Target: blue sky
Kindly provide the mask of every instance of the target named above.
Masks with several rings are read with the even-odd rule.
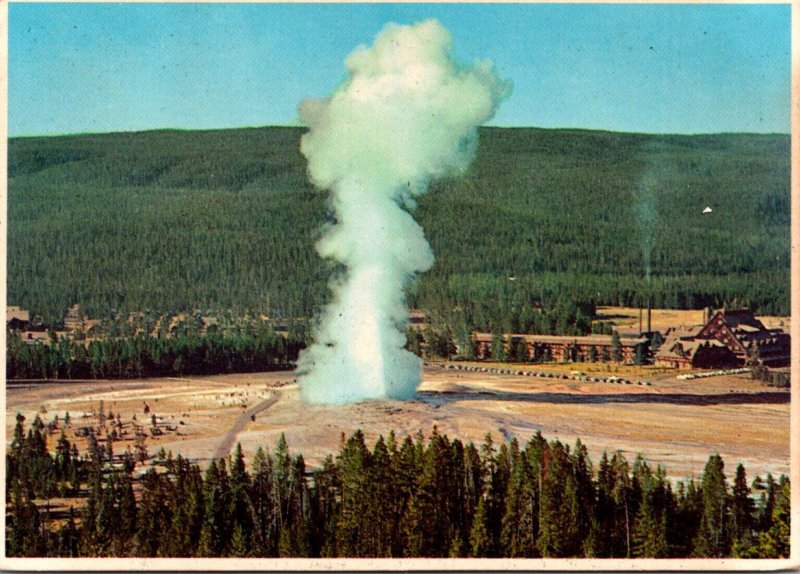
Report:
[[[506,126],[566,127],[659,133],[790,132],[790,5],[399,4],[9,4],[9,132],[10,136],[175,128],[212,128],[295,124],[299,100],[327,96],[344,77],[344,58],[359,44],[370,43],[386,22],[410,23],[433,16],[453,33],[455,55],[463,62],[488,57],[515,88],[491,124]]]

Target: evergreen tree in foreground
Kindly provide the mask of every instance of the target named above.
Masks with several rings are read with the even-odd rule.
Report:
[[[724,464],[721,457],[716,453],[711,455],[704,470],[702,482],[702,491],[703,509],[700,522],[700,528],[694,542],[695,556],[712,557],[723,557],[729,555],[730,546],[729,507],[729,497],[724,470]]]
[[[327,456],[318,468],[307,470],[302,455],[292,455],[283,435],[272,452],[257,450],[248,466],[239,444],[231,456],[212,461],[202,473],[199,466],[168,453],[136,479],[132,459],[114,467],[95,440],[84,455],[60,437],[52,456],[46,448],[46,431],[36,419],[27,432],[20,416],[6,458],[7,488],[6,548],[9,556],[274,557],[691,557],[788,558],[789,552],[790,481],[767,476],[762,503],[755,509],[743,464],[737,467],[732,488],[728,488],[721,456],[711,454],[700,481],[677,482],[674,492],[663,467],[652,468],[641,455],[630,466],[622,453],[603,454],[595,474],[585,446],[578,440],[572,449],[558,440],[547,442],[539,432],[523,447],[515,440],[497,445],[488,434],[480,448],[447,437],[434,427],[429,436],[378,438],[371,449],[360,431],[343,440],[337,456]],[[49,499],[61,486],[68,466],[72,491],[66,516],[53,519],[48,510]]]

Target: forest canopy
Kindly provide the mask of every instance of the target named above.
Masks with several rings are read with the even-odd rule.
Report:
[[[409,288],[409,301],[441,324],[483,329],[510,328],[525,312],[560,305],[645,305],[672,308],[748,305],[761,314],[789,314],[790,238],[789,135],[733,134],[690,136],[629,134],[574,130],[481,128],[478,155],[464,177],[435,181],[415,212],[432,246],[437,262]],[[9,144],[8,234],[8,303],[22,306],[53,322],[76,302],[90,317],[107,318],[118,312],[246,312],[289,317],[312,317],[328,299],[328,281],[334,266],[319,259],[313,247],[329,218],[325,195],[309,183],[299,145],[302,128],[269,128],[209,131],[165,131],[10,139]]]

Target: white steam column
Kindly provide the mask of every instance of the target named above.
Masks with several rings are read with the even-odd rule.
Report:
[[[302,397],[310,403],[343,403],[378,398],[411,399],[420,381],[421,360],[404,349],[408,311],[403,288],[414,274],[428,270],[435,260],[423,232],[407,210],[414,208],[414,197],[425,192],[432,177],[462,173],[473,159],[477,141],[477,126],[491,118],[511,87],[497,77],[490,62],[478,62],[466,68],[452,60],[450,34],[435,19],[408,26],[390,24],[378,35],[372,47],[359,47],[345,60],[349,76],[328,99],[303,101],[300,105],[300,119],[310,130],[302,137],[301,150],[308,160],[310,177],[318,188],[329,189],[336,221],[316,247],[321,256],[341,262],[348,269],[342,281],[333,283],[334,299],[327,309],[315,334],[315,343],[300,355],[298,372]]]

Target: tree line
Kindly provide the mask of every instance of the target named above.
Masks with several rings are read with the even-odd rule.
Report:
[[[144,334],[86,341],[53,338],[50,344],[27,344],[15,333],[7,332],[6,380],[21,379],[71,379],[110,378],[119,379],[164,376],[203,375],[228,373],[259,372],[292,368],[305,342],[302,335],[283,336],[266,327],[249,333],[228,333],[214,332],[201,334],[193,333],[160,337]]]
[[[526,323],[529,309],[567,304],[660,306],[673,309],[747,305],[761,314],[789,314],[789,136],[783,135],[728,134],[708,136],[671,136],[564,130],[483,128],[475,161],[462,178],[438,180],[420,200],[415,214],[432,245],[437,263],[407,290],[410,303],[454,330],[463,321],[472,329],[513,331],[512,322]],[[320,260],[313,247],[329,219],[326,194],[312,188],[299,149],[300,127],[206,131],[173,131],[10,139],[9,144],[8,219],[8,300],[53,321],[76,303],[95,319],[148,309],[163,313],[202,310],[308,318],[314,316],[330,297],[327,285],[335,266]]]
[[[631,463],[620,453],[604,454],[595,470],[580,439],[572,448],[557,440],[548,441],[538,432],[522,447],[515,439],[496,445],[489,434],[480,446],[447,437],[434,427],[429,437],[380,437],[370,449],[361,430],[342,440],[337,456],[329,455],[318,468],[308,469],[301,454],[292,455],[283,435],[271,453],[259,448],[247,465],[239,445],[230,457],[211,461],[204,471],[195,463],[162,452],[140,479],[133,476],[137,456],[128,451],[115,458],[110,442],[103,448],[92,434],[86,452],[80,453],[62,432],[54,456],[48,452],[46,431],[38,415],[26,432],[20,414],[6,458],[7,529],[6,544],[8,556],[297,557],[728,557],[773,558],[789,556],[789,478],[748,481],[744,465],[738,464],[732,486],[728,481],[721,456],[712,453],[699,480],[680,481],[674,488],[662,466],[653,467],[640,455]],[[49,499],[54,496],[80,496],[81,505],[57,519],[50,516]]]
[[[285,336],[276,332],[268,323],[236,321],[228,317],[223,328],[205,326],[199,316],[177,322],[170,331],[167,327],[169,317],[157,317],[147,312],[134,320],[105,320],[95,330],[95,335],[88,341],[79,333],[71,338],[59,337],[51,330],[48,344],[28,344],[13,330],[7,330],[6,349],[6,379],[75,379],[106,378],[121,379],[166,376],[201,375],[292,369],[299,353],[307,344],[308,331],[305,324],[292,324]],[[535,309],[524,312],[520,321],[512,322],[518,333],[585,335],[592,331],[591,318],[595,311],[590,305],[562,304],[552,309]],[[424,358],[450,358],[460,352],[464,358],[475,359],[475,341],[468,325],[462,321],[458,329],[426,327],[423,331],[408,329],[406,348]],[[509,353],[493,354],[494,360],[527,360],[527,353],[516,355],[512,348]],[[595,331],[608,332],[604,325],[596,326]]]

